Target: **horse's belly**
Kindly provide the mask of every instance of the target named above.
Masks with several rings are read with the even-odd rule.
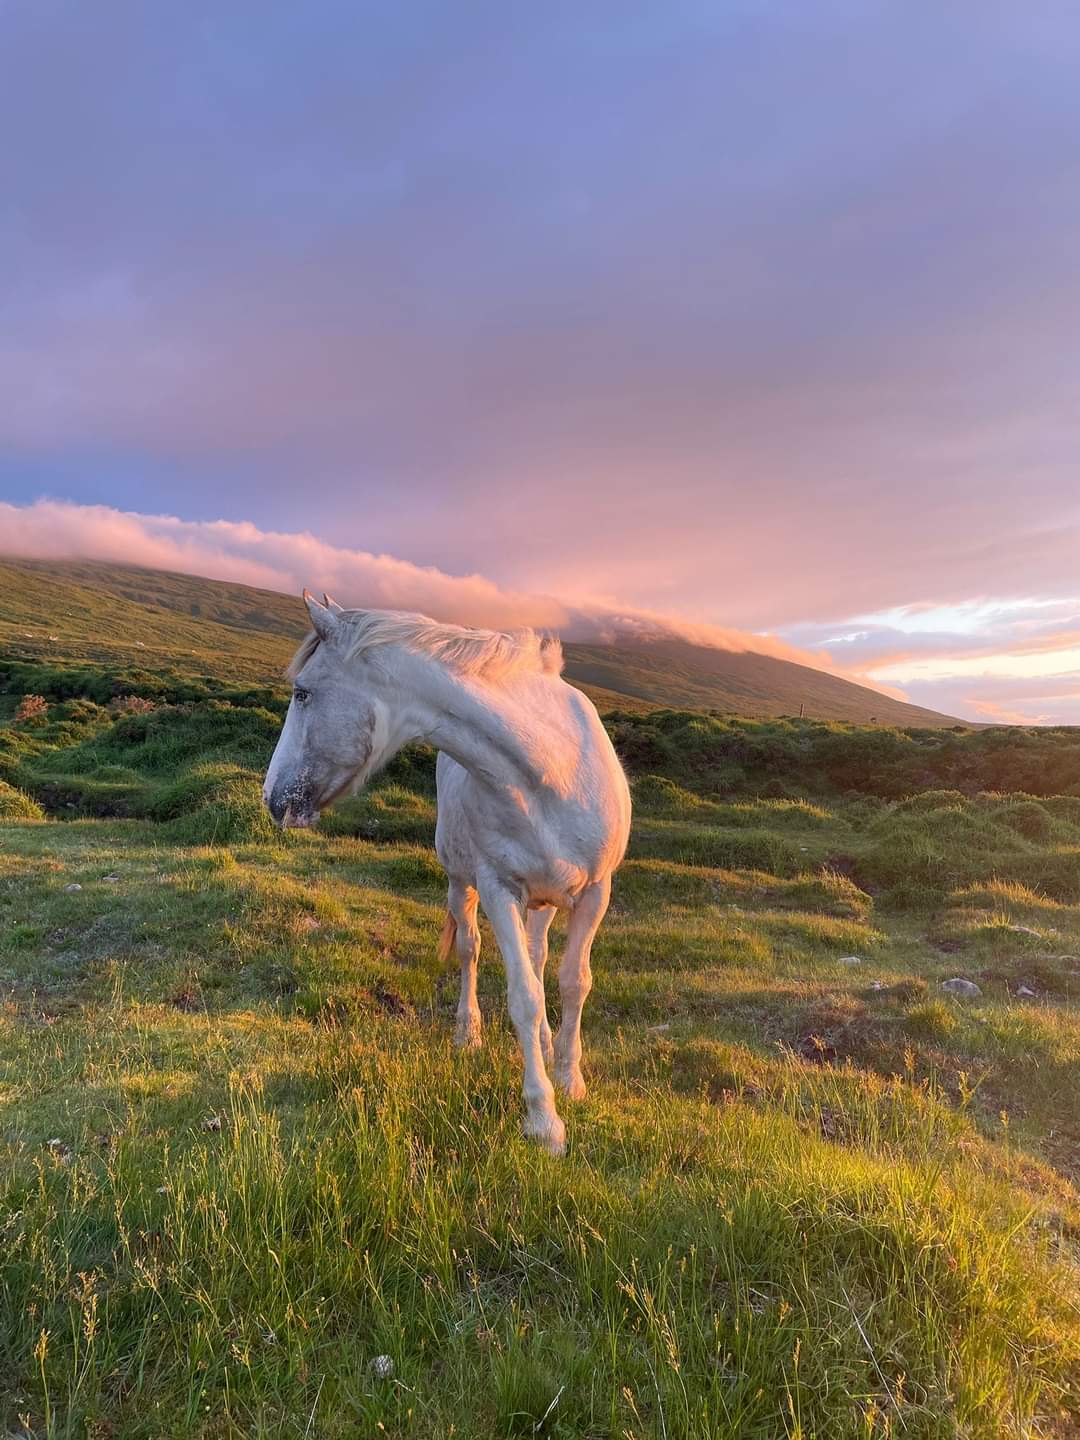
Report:
[[[542,873],[523,877],[526,902],[529,908],[539,908],[552,905],[562,908],[568,908],[589,882],[590,878],[584,870],[578,867],[560,867],[556,869],[549,869]]]

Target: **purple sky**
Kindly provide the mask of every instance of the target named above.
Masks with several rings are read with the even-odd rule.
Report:
[[[277,536],[306,531],[340,549],[379,553],[591,610],[662,611],[692,622],[774,633],[952,713],[1080,722],[1080,13],[1073,4],[720,3],[488,5],[85,4],[0,3],[0,501],[23,508],[42,496],[195,522],[246,521]]]

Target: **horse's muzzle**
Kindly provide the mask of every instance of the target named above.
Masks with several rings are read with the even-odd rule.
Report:
[[[302,781],[279,781],[268,795],[263,795],[274,822],[283,828],[306,828],[316,823],[320,813],[315,805],[311,787]]]

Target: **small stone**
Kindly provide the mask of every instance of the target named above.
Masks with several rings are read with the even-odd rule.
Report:
[[[1028,936],[1040,940],[1043,938],[1042,934],[1038,931],[1030,927],[1016,924],[1012,924],[1004,927],[1011,933]]]
[[[71,1164],[73,1153],[70,1147],[57,1136],[47,1142],[47,1148],[54,1157],[62,1164]]]
[[[875,980],[871,982],[871,990],[878,991],[884,989],[884,982],[880,980]]]
[[[839,958],[838,964],[851,967],[860,965],[862,961],[861,957],[854,955],[850,955]]]
[[[1027,998],[1035,997],[1036,993],[1033,989],[1025,985],[1020,985],[1015,992],[1017,996]]]
[[[113,873],[104,876],[102,878],[105,883],[115,883],[119,881],[120,877],[118,874]]]
[[[65,893],[72,893],[82,891],[82,886],[78,883],[70,883],[64,887]]]
[[[394,1369],[394,1363],[391,1357],[387,1355],[377,1355],[370,1363],[370,1369],[378,1379],[386,1379],[392,1376]]]
[[[222,1131],[222,1119],[220,1115],[212,1114],[204,1118],[202,1125],[204,1131],[216,1133]]]
[[[981,995],[981,989],[976,983],[963,978],[955,977],[941,982],[941,989],[955,995],[969,997],[976,997]]]
[[[670,1021],[664,1023],[651,1026],[646,1029],[646,1034],[656,1034],[665,1033],[671,1029]]]

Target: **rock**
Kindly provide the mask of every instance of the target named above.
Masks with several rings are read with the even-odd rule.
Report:
[[[1014,924],[1004,927],[1011,933],[1028,936],[1040,940],[1043,938],[1042,934],[1038,931],[1030,927]]]
[[[955,995],[967,997],[976,997],[982,994],[980,987],[972,981],[959,977],[955,977],[941,982],[941,989]]]
[[[880,980],[875,980],[871,982],[871,990],[878,991],[884,989],[884,982]]]
[[[369,1368],[378,1379],[387,1379],[393,1375],[394,1365],[392,1358],[387,1355],[378,1355],[371,1360]]]
[[[839,958],[838,964],[851,967],[860,965],[862,961],[861,957],[854,955],[850,955]]]
[[[220,1115],[216,1114],[211,1114],[204,1118],[202,1125],[203,1130],[214,1133],[222,1131],[222,1119]]]
[[[70,1147],[58,1137],[48,1140],[46,1149],[62,1164],[71,1164],[73,1157],[73,1153]]]
[[[646,1034],[659,1034],[668,1032],[671,1027],[670,1022],[667,1022],[647,1027]]]
[[[82,891],[82,886],[78,883],[70,883],[64,887],[65,893],[72,893]]]
[[[119,881],[120,877],[117,873],[112,873],[102,877],[104,883],[115,883]]]
[[[1020,997],[1029,998],[1035,997],[1036,993],[1033,989],[1025,985],[1019,985],[1016,990],[1016,995]]]

